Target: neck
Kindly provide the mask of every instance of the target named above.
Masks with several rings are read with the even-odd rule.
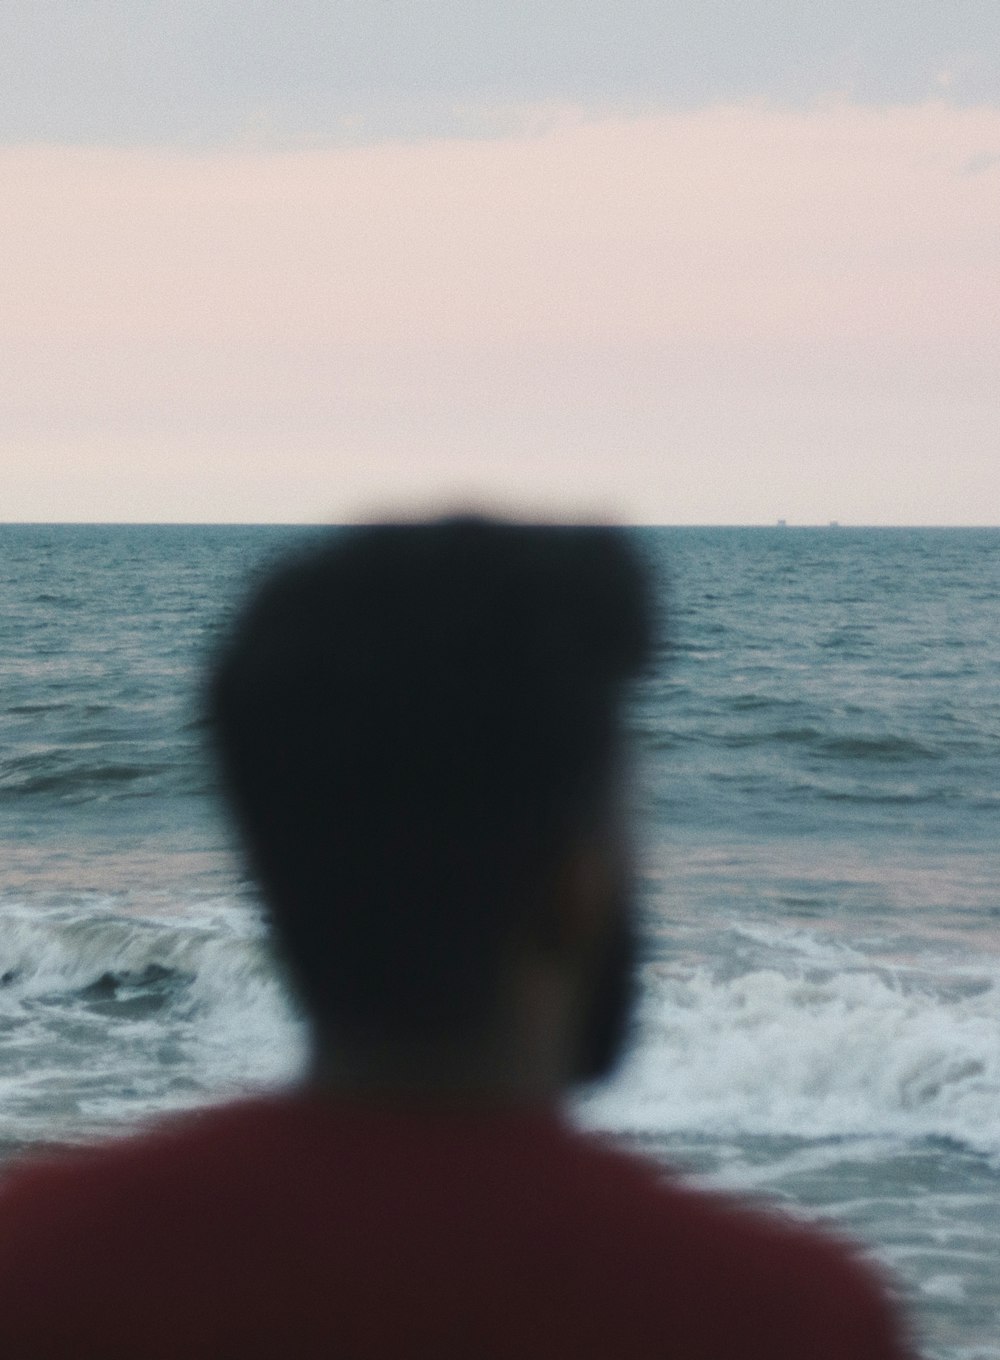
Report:
[[[408,1045],[405,1052],[381,1046],[376,1050],[326,1046],[318,1051],[310,1069],[307,1082],[313,1089],[327,1095],[382,1102],[413,1102],[483,1108],[500,1105],[543,1105],[553,1103],[561,1093],[550,1083],[526,1079],[524,1074],[502,1070],[487,1062],[477,1061],[461,1053],[446,1053],[437,1048],[423,1052]]]
[[[414,1039],[410,1038],[360,1042],[333,1035],[317,1034],[308,1081],[313,1088],[331,1094],[371,1099],[436,1101],[480,1106],[511,1105],[550,1105],[560,1100],[572,1082],[567,999],[549,977],[535,977],[530,970],[522,970],[493,1021],[485,1030],[456,1038]]]

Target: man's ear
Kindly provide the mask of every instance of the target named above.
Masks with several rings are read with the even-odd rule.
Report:
[[[546,953],[573,958],[588,957],[604,936],[618,896],[618,879],[609,848],[596,843],[586,842],[574,845],[563,858],[550,880],[549,888],[535,916],[537,926],[534,935],[536,943]]]

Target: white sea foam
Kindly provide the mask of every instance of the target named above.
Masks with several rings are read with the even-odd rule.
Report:
[[[832,959],[815,945],[801,951],[801,968],[759,968],[727,978],[708,966],[681,971],[655,965],[647,971],[640,1042],[618,1081],[584,1105],[584,1118],[624,1132],[646,1133],[701,1131],[718,1136],[787,1135],[809,1138],[944,1138],[991,1155],[1000,1155],[1000,977],[996,966],[939,973],[888,969],[858,962],[844,970],[843,948],[837,950],[841,972],[817,966]]]
[[[829,942],[801,932],[770,941],[775,967],[747,967],[729,976],[716,964],[683,968],[654,963],[646,968],[639,1042],[618,1079],[583,1105],[584,1118],[627,1133],[701,1132],[718,1136],[769,1135],[813,1138],[944,1138],[992,1156],[1000,1155],[1000,974],[997,961],[888,969],[839,941]],[[285,996],[258,923],[245,909],[212,901],[173,915],[137,917],[105,908],[7,909],[0,921],[0,1018],[19,1019],[4,1039],[9,1067],[42,1069],[28,1058],[47,1047],[49,1073],[60,1061],[53,1034],[71,1012],[80,1041],[86,1029],[93,1044],[85,1060],[94,1076],[107,1068],[109,1102],[122,1104],[114,1086],[135,1090],[130,1074],[114,1067],[114,1045],[125,1046],[139,1069],[155,1071],[173,1045],[173,1066],[190,1086],[208,1092],[286,1079],[301,1068],[304,1032]],[[92,988],[103,980],[120,1000],[163,986],[168,993],[155,1013],[95,1002]],[[149,968],[168,971],[160,983]]]
[[[4,1040],[0,1055],[1,1137],[18,1141],[87,1135],[163,1111],[290,1079],[302,1068],[305,1036],[284,993],[258,922],[250,912],[227,901],[188,902],[182,910],[137,916],[115,904],[89,901],[39,907],[7,903],[0,919],[0,1021]]]
[[[115,903],[98,899],[49,905],[5,903],[0,918],[0,970],[3,980],[0,996],[16,999],[85,987],[107,973],[138,973],[152,964],[186,974],[196,974],[216,941],[223,946],[244,942],[251,943],[261,935],[250,917],[233,912],[223,921],[218,910],[180,912],[164,917],[121,910]]]

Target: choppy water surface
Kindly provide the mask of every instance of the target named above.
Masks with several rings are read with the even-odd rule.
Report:
[[[855,1234],[900,1280],[931,1357],[977,1360],[1000,1356],[1000,891],[997,887],[1000,788],[1000,532],[963,530],[637,530],[641,545],[666,575],[674,652],[637,693],[632,719],[640,762],[636,803],[644,834],[642,905],[648,928],[638,1045],[619,1082],[581,1105],[581,1119],[612,1128],[697,1179],[765,1198]],[[248,574],[303,531],[273,528],[0,526],[0,633],[4,680],[0,704],[0,1151],[103,1133],[149,1115],[292,1076],[303,1062],[303,1035],[269,960],[256,906],[230,852],[201,750],[196,687],[204,657]]]

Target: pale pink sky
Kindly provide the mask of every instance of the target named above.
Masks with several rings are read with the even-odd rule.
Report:
[[[428,502],[474,502],[657,522],[1000,523],[1000,109],[929,103],[889,108],[832,101],[794,112],[755,103],[641,117],[587,118],[566,107],[525,108],[520,131],[491,139],[429,141],[326,150],[182,152],[32,145],[0,149],[5,210],[0,224],[4,519],[315,520]]]

